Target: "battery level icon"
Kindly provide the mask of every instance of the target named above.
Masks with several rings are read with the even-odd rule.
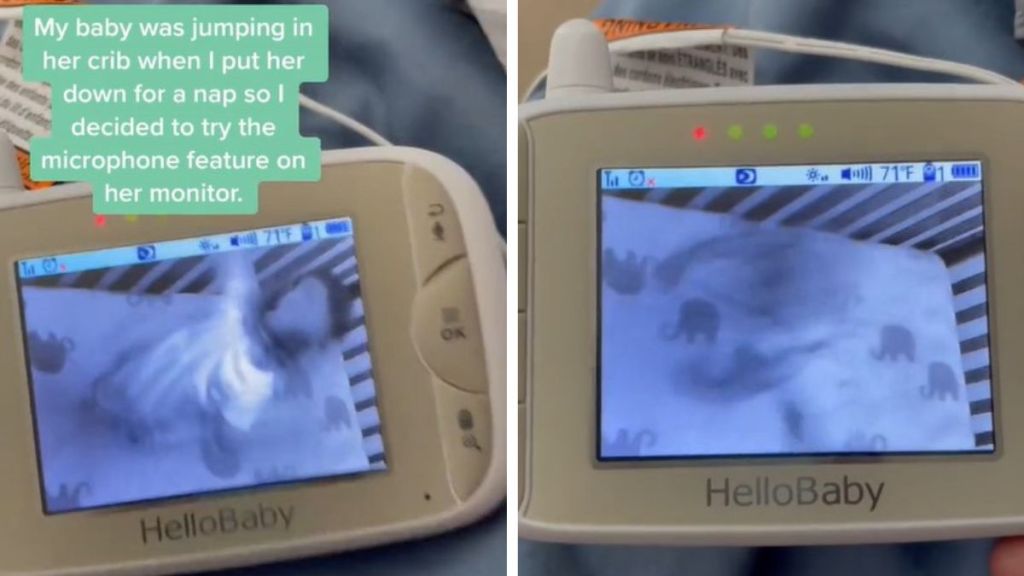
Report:
[[[325,230],[328,235],[346,235],[351,233],[351,223],[347,220],[337,220],[333,221],[327,222],[325,226]]]
[[[980,164],[976,163],[960,163],[951,165],[951,175],[953,179],[962,180],[975,180],[980,179]]]

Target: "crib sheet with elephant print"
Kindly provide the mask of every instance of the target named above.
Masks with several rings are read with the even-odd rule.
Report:
[[[888,452],[953,452],[977,450],[965,385],[949,274],[943,261],[931,252],[861,241],[814,230],[768,226],[733,216],[607,196],[602,200],[600,382],[600,458],[683,457]]]
[[[57,513],[384,470],[386,466],[353,238],[345,234],[337,237],[217,251],[174,252],[175,242],[191,251],[192,239],[148,246],[149,253],[170,255],[137,263],[133,251],[97,255],[96,251],[53,257],[70,270],[26,277],[19,282],[45,510]],[[300,238],[298,223],[291,238]]]

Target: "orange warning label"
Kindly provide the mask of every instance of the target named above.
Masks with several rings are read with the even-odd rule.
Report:
[[[17,160],[25,188],[29,190],[40,190],[54,186],[54,182],[48,181],[35,181],[30,178],[30,157],[28,153],[20,149],[16,149]]]
[[[611,57],[613,84],[617,90],[630,91],[729,86],[745,86],[754,84],[754,65],[752,52],[744,47],[716,45],[714,37],[719,32],[733,28],[729,25],[655,22],[615,19],[606,19],[593,22],[610,42],[661,34],[702,30],[713,32],[708,46],[686,46],[674,48],[667,41],[663,49],[636,50],[629,53],[612,52]]]
[[[594,22],[610,42],[632,37],[668,32],[730,28],[730,26],[701,24],[654,22],[620,19],[599,19]]]

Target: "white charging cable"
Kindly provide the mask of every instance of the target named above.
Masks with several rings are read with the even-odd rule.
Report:
[[[1017,81],[997,73],[979,67],[937,59],[921,57],[893,51],[834,41],[806,38],[782,34],[730,28],[720,28],[667,32],[633,37],[614,41],[608,44],[608,53],[623,54],[653,50],[693,48],[703,46],[732,46],[756,49],[767,49],[791,53],[859,61],[948,75],[986,84],[1022,86]],[[534,79],[523,98],[528,98],[546,78],[547,70]]]
[[[920,57],[898,52],[853,44],[744,29],[725,28],[721,29],[672,32],[627,38],[610,44],[609,48],[612,53],[624,53],[678,47],[685,42],[685,46],[712,45],[767,49],[791,53],[859,61],[936,73],[972,80],[979,83],[1020,85],[1017,81],[983,68],[937,59]]]
[[[299,96],[299,104],[306,109],[336,122],[337,123],[358,134],[367,140],[379,146],[389,146],[394,145],[379,133],[370,128],[364,124],[341,112],[300,93]]]
[[[299,98],[300,106],[331,120],[349,130],[359,135],[375,145],[384,146],[394,145],[382,135],[355,119],[337,110],[300,93]],[[0,20],[23,20],[23,7],[8,7],[0,9]]]
[[[521,103],[525,102],[536,92],[547,77],[547,70],[543,70],[536,76],[534,78],[523,93]]]

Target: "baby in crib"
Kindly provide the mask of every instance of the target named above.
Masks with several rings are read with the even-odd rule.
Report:
[[[205,465],[216,476],[231,477],[240,469],[236,447],[273,402],[310,396],[312,387],[302,362],[304,355],[339,339],[351,321],[353,297],[351,291],[328,273],[303,274],[289,284],[261,292],[251,261],[242,252],[215,255],[216,276],[212,306],[181,316],[174,330],[156,332],[142,324],[123,336],[130,344],[92,384],[91,407],[130,441],[141,446],[198,440]]]
[[[605,208],[618,209],[621,222],[643,222],[656,241],[662,223],[666,232],[659,242],[609,228],[605,245],[653,256],[658,263],[650,270],[653,287],[638,294],[620,294],[605,286],[602,298],[602,430],[606,445],[639,455],[664,456],[872,452],[958,451],[975,449],[948,271],[936,254],[855,240],[816,231],[737,224],[733,217],[633,203],[608,203]],[[678,240],[683,229],[692,239],[681,245]],[[677,239],[665,248],[668,235]]]

